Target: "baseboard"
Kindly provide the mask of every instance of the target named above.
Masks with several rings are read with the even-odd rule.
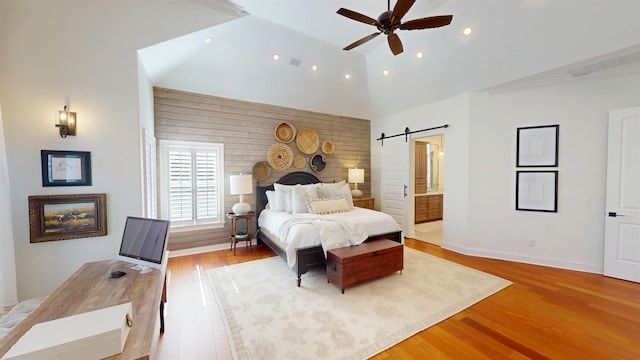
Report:
[[[589,264],[572,262],[540,257],[530,256],[524,256],[519,254],[475,248],[456,245],[442,242],[442,248],[460,253],[466,255],[489,258],[501,260],[512,261],[535,265],[551,267],[562,269],[572,270],[599,274],[603,274],[603,264]]]
[[[230,250],[230,243],[220,243],[222,244],[217,244],[199,247],[193,248],[184,249],[176,250],[169,250],[169,256],[170,258],[197,254],[216,251],[225,250]],[[243,241],[236,246],[240,247],[247,247],[246,242]],[[252,245],[257,245],[256,240],[257,239],[252,239]]]

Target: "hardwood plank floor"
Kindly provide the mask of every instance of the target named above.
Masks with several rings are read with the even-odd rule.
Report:
[[[640,359],[640,284],[605,277],[600,275],[499,260],[466,256],[420,241],[406,238],[406,246],[510,280],[513,285],[442,322],[427,329],[372,358],[377,360],[432,359]],[[274,256],[271,250],[262,245],[253,248],[253,253],[245,248],[238,248],[236,257],[227,250],[168,259],[168,301],[165,308],[165,332],[159,340],[157,359],[231,359],[231,353],[222,318],[206,276],[208,269]]]

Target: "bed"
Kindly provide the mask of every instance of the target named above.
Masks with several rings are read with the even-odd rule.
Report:
[[[258,224],[257,239],[258,243],[264,243],[287,262],[297,276],[297,286],[301,287],[301,276],[309,270],[316,267],[325,266],[325,251],[321,244],[305,245],[293,249],[295,260],[291,259],[292,249],[287,250],[274,231],[268,231],[266,227],[261,226],[261,222],[265,222],[266,215],[270,212],[268,208],[264,215],[262,213],[268,205],[267,190],[275,191],[275,184],[263,186],[259,182],[256,187],[256,211],[258,218]],[[380,216],[383,221],[369,220],[370,223],[374,223],[376,227],[366,232],[366,241],[381,239],[388,239],[402,243],[401,230],[395,221],[387,214],[363,208],[356,208],[349,213],[358,219],[362,217],[370,219]],[[322,183],[319,179],[311,173],[301,172],[292,172],[280,178],[275,183],[285,185],[305,185]],[[366,227],[371,227],[365,224]]]

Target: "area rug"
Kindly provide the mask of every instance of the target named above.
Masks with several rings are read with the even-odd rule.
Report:
[[[301,287],[297,287],[296,276],[280,256],[208,270],[208,275],[225,321],[234,359],[366,359],[451,316],[508,286],[511,282],[407,247],[404,247],[404,270],[386,277],[346,289],[344,295],[334,284],[328,283],[323,268],[303,274]]]

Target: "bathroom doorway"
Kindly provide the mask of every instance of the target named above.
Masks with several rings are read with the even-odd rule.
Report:
[[[444,192],[444,135],[440,134],[416,139],[414,141],[415,148],[413,166],[413,191],[414,197],[413,202],[414,206],[413,237],[419,240],[440,246],[442,242],[442,232]]]

